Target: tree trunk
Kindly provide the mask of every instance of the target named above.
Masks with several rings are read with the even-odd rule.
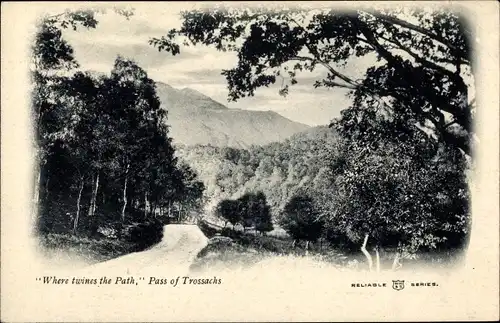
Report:
[[[49,186],[50,178],[48,174],[47,177],[45,184],[45,191],[43,199],[46,200],[48,199],[49,193]]]
[[[96,183],[94,197],[93,211],[93,215],[95,215],[97,206],[97,197],[99,185],[99,180],[100,178],[99,173],[97,174]]]
[[[147,200],[147,191],[145,191],[144,196],[144,218],[147,218],[147,212],[148,208],[146,207],[148,206],[147,203],[148,205]]]
[[[96,177],[92,176],[92,183],[91,192],[91,196],[89,204],[88,213],[88,217],[91,218],[93,214],[92,215],[93,207],[93,200],[95,188],[95,178]]]
[[[77,200],[77,209],[76,214],[73,225],[73,234],[77,234],[76,233],[78,225],[80,212],[81,204],[81,199],[82,193],[84,186],[84,182],[83,177],[81,180],[78,197]]]
[[[296,240],[294,239],[292,244],[292,248],[295,248],[296,244]]]
[[[399,251],[397,251],[393,261],[392,268],[393,272],[394,271],[400,268],[401,266],[400,261],[399,263],[400,255]]]
[[[308,256],[309,252],[309,243],[310,243],[307,239],[305,249],[305,255]]]
[[[375,250],[376,262],[376,271],[379,272],[380,272],[380,257],[379,253],[378,246],[373,250]]]
[[[369,252],[367,251],[366,246],[368,241],[369,235],[370,234],[366,234],[362,245],[361,248],[360,248],[363,253],[367,259],[369,270],[372,271],[373,265],[373,261],[371,256]]]
[[[40,191],[41,171],[41,165],[38,170],[38,172],[34,185],[34,190],[33,203],[32,208],[33,206],[32,212],[32,216],[33,226],[37,225],[37,218],[39,210],[39,199]]]
[[[99,189],[99,172],[97,172],[97,175],[95,179],[95,183],[93,185],[92,195],[90,199],[89,214],[88,214],[92,225],[91,226],[94,234],[97,229],[96,227],[95,229],[96,220],[94,219],[96,208],[97,210],[97,193]]]
[[[124,185],[123,192],[123,205],[121,215],[122,224],[123,223],[125,222],[125,212],[127,204],[127,189],[128,179],[128,175],[130,164],[127,164],[127,168],[126,168]]]

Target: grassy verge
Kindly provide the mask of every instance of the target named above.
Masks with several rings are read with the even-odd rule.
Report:
[[[203,233],[210,238],[208,245],[203,249],[199,253],[190,270],[214,269],[225,268],[229,269],[236,268],[248,267],[253,265],[264,259],[279,256],[288,256],[303,257],[307,255],[304,246],[293,246],[293,242],[291,238],[258,235],[212,226],[207,223],[201,222],[199,226]],[[343,266],[347,266],[348,260],[342,253],[327,246],[317,243],[310,246],[308,254],[309,257],[336,265]]]
[[[137,247],[135,243],[109,238],[99,238],[99,239],[70,235],[72,234],[49,233],[39,237],[41,249],[45,256],[55,261],[62,260],[60,255],[66,255],[72,259],[88,264],[92,264],[112,259],[135,251]]]
[[[109,237],[102,234],[95,237],[83,235],[74,235],[67,233],[51,233],[41,234],[39,238],[41,250],[45,257],[52,262],[76,261],[81,263],[90,264],[106,261],[127,254],[144,250],[161,241],[163,234],[163,223],[153,220],[142,223],[135,223],[125,226],[119,236]]]

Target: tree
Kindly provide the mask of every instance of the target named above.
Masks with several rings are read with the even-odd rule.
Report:
[[[292,197],[285,206],[283,210],[283,214],[280,222],[282,226],[294,240],[294,246],[295,244],[295,240],[306,240],[306,251],[308,250],[309,242],[316,242],[321,235],[324,226],[324,222],[314,205],[313,199],[306,195],[300,194]]]
[[[122,210],[121,214],[122,222],[124,222],[128,197],[127,188],[130,177],[142,169],[146,160],[151,157],[151,148],[154,152],[158,152],[158,142],[155,146],[152,138],[161,127],[166,118],[166,112],[160,108],[160,102],[157,95],[154,81],[148,77],[146,72],[134,62],[123,58],[119,56],[115,61],[110,80],[111,84],[105,100],[110,118],[106,121],[108,125],[113,124],[114,133],[112,135],[113,143],[116,148],[115,152],[123,184]],[[170,150],[173,155],[173,149]]]
[[[263,192],[259,192],[255,195],[258,202],[258,210],[255,216],[255,230],[263,234],[267,232],[272,231],[274,228],[272,221],[270,210],[270,206],[267,203],[266,197]]]
[[[185,45],[201,45],[212,46],[221,51],[235,51],[238,57],[237,67],[223,71],[229,85],[229,101],[254,95],[255,89],[281,81],[280,94],[286,95],[290,87],[298,83],[297,73],[321,68],[327,74],[316,81],[314,87],[341,88],[350,91],[355,103],[341,116],[346,123],[355,123],[365,113],[376,113],[390,119],[410,121],[426,131],[430,131],[442,142],[471,156],[474,131],[472,127],[475,110],[475,100],[469,92],[472,75],[471,48],[470,40],[472,32],[463,19],[450,10],[419,11],[406,8],[394,11],[374,10],[339,11],[328,9],[309,10],[301,9],[274,11],[259,9],[237,9],[216,8],[209,10],[193,10],[182,13],[182,26],[178,29],[172,29],[163,37],[150,39],[151,45],[175,55],[181,51],[177,41],[182,39]],[[363,79],[357,80],[356,76],[343,73],[340,68],[349,62],[352,57],[368,57],[378,62],[367,69]]]
[[[239,211],[242,222],[243,228],[250,227],[256,228],[258,216],[264,216],[265,208],[267,204],[265,199],[265,195],[261,192],[255,193],[248,192],[243,195],[238,199],[239,205]],[[261,220],[266,221],[264,218]],[[264,223],[261,225],[265,225]]]
[[[202,182],[198,180],[197,175],[190,166],[185,163],[181,163],[177,168],[180,175],[180,185],[179,190],[176,195],[179,197],[179,204],[181,208],[189,209],[197,211],[200,211],[201,207],[202,199],[205,186]],[[179,209],[179,214],[181,211]]]
[[[228,221],[230,223],[234,226],[241,221],[241,217],[239,211],[240,207],[238,201],[227,199],[225,199],[220,201],[216,207],[216,215],[220,217],[226,221],[225,225],[226,227]]]
[[[329,226],[335,231],[343,231],[351,241],[359,244],[361,250],[367,259],[369,269],[373,269],[373,260],[368,248],[372,248],[376,256],[376,268],[380,271],[379,248],[390,248],[395,250],[393,268],[397,266],[402,255],[438,249],[447,250],[464,245],[469,225],[469,199],[465,171],[467,162],[463,155],[450,147],[436,141],[427,141],[419,131],[395,134],[395,129],[388,123],[381,123],[379,127],[364,129],[353,139],[344,141],[342,152],[332,164],[332,170],[337,176],[335,183],[336,194],[332,196],[331,210],[326,212]]]

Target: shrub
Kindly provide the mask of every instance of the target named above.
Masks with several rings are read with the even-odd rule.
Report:
[[[156,219],[152,219],[142,223],[136,223],[129,226],[125,228],[125,232],[124,236],[126,241],[135,244],[135,252],[144,250],[161,241],[163,237],[163,226],[162,222]]]

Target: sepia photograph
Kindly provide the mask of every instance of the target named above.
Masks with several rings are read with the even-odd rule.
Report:
[[[443,5],[431,2],[403,3],[269,2],[253,3],[209,2],[51,4],[2,4],[2,20],[26,8],[35,19],[25,23],[23,62],[17,62],[27,84],[16,89],[27,104],[2,105],[2,164],[12,169],[27,169],[26,183],[16,184],[12,175],[2,175],[2,287],[8,286],[2,298],[2,321],[190,321],[403,320],[498,319],[498,27],[498,4],[485,2],[491,29],[477,23],[482,20],[468,2]],[[24,136],[12,140],[4,126],[6,109],[25,119]],[[21,269],[30,291],[23,301],[13,295],[24,282],[9,283]],[[2,89],[7,81],[3,70],[15,67],[4,60],[9,36],[2,31]],[[22,213],[3,204],[14,200],[15,191],[23,196]],[[37,261],[32,267],[26,262],[9,262],[17,254]],[[5,140],[13,141],[9,151],[25,154],[22,161],[4,150]],[[393,314],[381,301],[388,299],[399,313]],[[490,42],[483,38],[486,30],[495,30]],[[360,311],[355,302],[374,302]],[[416,308],[399,310],[413,299]],[[483,302],[477,298],[480,288],[488,298]],[[487,70],[492,70],[493,81],[485,82]],[[17,191],[4,188],[5,177]],[[29,303],[30,311],[21,314],[23,304]],[[479,57],[493,60],[488,68]],[[23,244],[16,232],[24,232]],[[63,296],[60,305],[53,297]]]

